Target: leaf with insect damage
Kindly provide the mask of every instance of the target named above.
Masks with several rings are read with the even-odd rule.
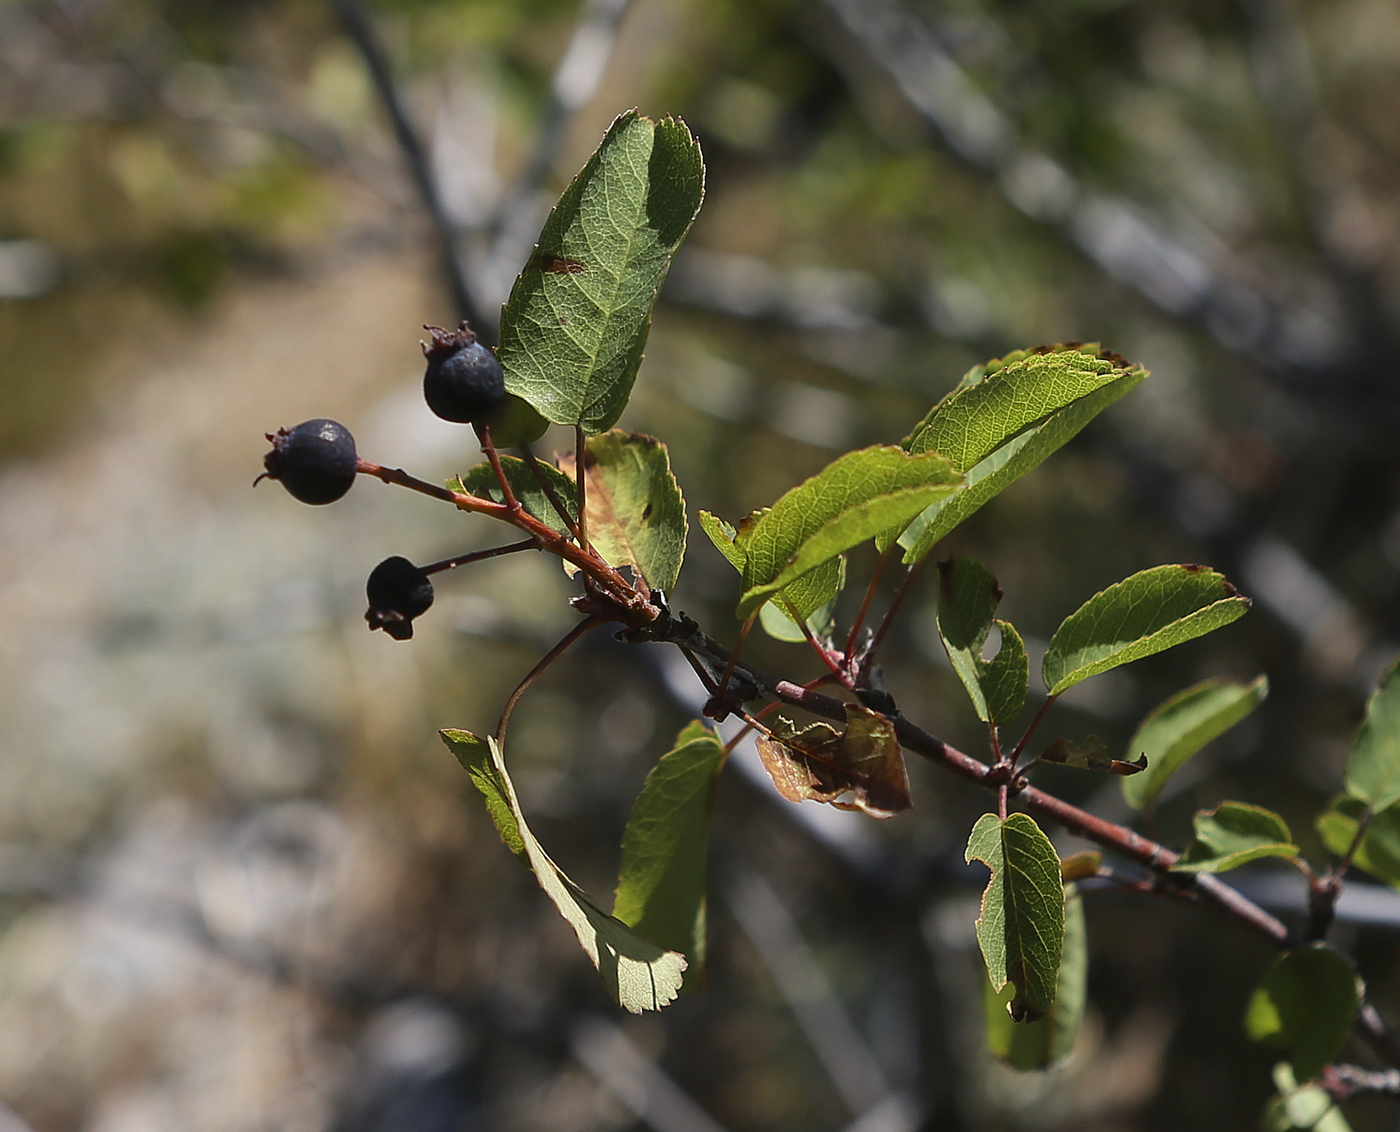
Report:
[[[543,226],[536,251],[518,277],[502,312],[499,354],[507,387],[555,424],[580,425],[591,436],[614,426],[629,398],[648,335],[652,308],[673,258],[697,214],[703,196],[704,170],[700,149],[683,122],[669,117],[656,123],[630,109],[613,123],[597,150],[562,195]]]

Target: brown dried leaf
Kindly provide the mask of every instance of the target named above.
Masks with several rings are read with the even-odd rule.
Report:
[[[1140,755],[1138,759],[1130,762],[1110,757],[1101,741],[1093,734],[1080,743],[1061,738],[1054,740],[1041,755],[1040,761],[1092,770],[1105,771],[1122,776],[1137,774],[1146,769],[1148,764],[1145,755]]]
[[[912,806],[902,755],[892,722],[881,714],[856,705],[846,705],[847,724],[843,733],[825,724],[816,724],[780,739],[762,735],[756,743],[764,765],[780,794],[789,801],[817,800],[845,809],[858,809],[875,818],[888,818]]]

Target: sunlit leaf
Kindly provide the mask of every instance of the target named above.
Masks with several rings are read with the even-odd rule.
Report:
[[[1400,659],[1386,671],[1378,689],[1369,700],[1365,719],[1355,740],[1346,770],[1345,783],[1348,793],[1381,812],[1400,800],[1400,675]]]
[[[745,550],[744,591],[737,613],[744,620],[771,597],[803,575],[888,528],[906,522],[936,498],[956,489],[961,480],[940,455],[912,456],[895,446],[875,446],[845,454],[810,479],[790,490],[737,537]]]
[[[1139,572],[1097,594],[1063,622],[1052,637],[1042,664],[1043,681],[1051,694],[1059,694],[1086,678],[1175,646],[1221,627],[1244,614],[1250,604],[1219,573],[1198,565],[1164,565]]]
[[[1103,852],[1095,850],[1078,852],[1061,860],[1061,879],[1067,883],[1084,879],[1096,875],[1103,862]]]
[[[1228,871],[1255,860],[1268,857],[1294,858],[1300,853],[1283,818],[1265,808],[1238,802],[1222,802],[1215,810],[1198,812],[1194,817],[1195,839],[1174,867],[1174,871],[1216,873]]]
[[[558,532],[566,534],[568,529],[535,475],[523,460],[503,454],[500,458],[505,477],[517,499],[528,513]],[[464,476],[448,481],[449,488],[504,503],[504,497],[490,464],[484,461],[470,469]],[[576,490],[572,480],[556,468],[538,460],[536,468],[572,518],[577,519]]]
[[[591,436],[613,427],[627,402],[647,338],[652,307],[676,251],[689,230],[703,197],[704,170],[700,150],[684,123],[671,117],[655,123],[633,111],[622,114],[550,213],[534,253],[516,281],[502,313],[499,354],[508,391],[521,396],[554,424],[581,425]]]
[[[706,867],[711,809],[715,785],[724,763],[724,747],[713,731],[698,720],[683,729],[674,746],[651,770],[634,805],[625,830],[613,915],[643,939],[686,956],[688,962],[686,988],[704,980],[706,945]]]
[[[1027,474],[1081,431],[1094,418],[1135,387],[1147,376],[1147,370],[1120,362],[1112,379],[1098,384],[1099,374],[1085,374],[1056,386],[1061,390],[1092,387],[1092,391],[1061,407],[1036,424],[1010,435],[970,466],[953,465],[966,473],[966,487],[932,504],[897,536],[907,565],[921,561],[943,537],[983,506],[986,502]],[[976,367],[931,415],[936,417],[943,405],[951,408],[973,386],[989,382],[983,367]],[[1063,362],[1072,368],[1080,364],[1062,353],[1040,356],[1055,365]],[[1016,354],[1000,363],[990,363],[1000,375],[1025,354]],[[1034,410],[1029,406],[1021,414],[1011,413],[1003,421],[1002,429]],[[1079,357],[1099,352],[1092,344],[1075,351]],[[921,435],[918,428],[905,443],[910,444]],[[1053,403],[1054,398],[1041,398],[1040,405]],[[996,397],[987,397],[988,403],[995,404]]]
[[[1028,688],[1029,663],[1022,639],[1011,624],[992,617],[1003,593],[988,568],[969,558],[957,557],[939,565],[940,583],[937,624],[947,655],[981,720],[997,724],[1007,723],[1021,711]],[[983,650],[993,624],[999,629],[1000,641],[997,653],[990,659],[983,659]]]
[[[781,734],[779,738],[761,735],[756,743],[764,765],[780,794],[789,801],[817,800],[845,809],[858,809],[873,817],[887,818],[912,806],[905,767],[893,723],[883,715],[857,705],[846,705],[846,727],[842,732],[822,722],[799,731]]]
[[[1262,675],[1249,683],[1226,679],[1207,680],[1177,693],[1156,707],[1144,719],[1126,748],[1127,758],[1146,755],[1147,772],[1126,780],[1122,785],[1124,799],[1135,809],[1143,810],[1153,803],[1172,775],[1203,747],[1252,712],[1268,694],[1268,680]]]
[[[1262,1122],[1263,1132],[1352,1132],[1351,1127],[1330,1095],[1319,1085],[1299,1085],[1291,1067],[1286,1061],[1275,1065],[1273,1076],[1274,1083],[1279,1092],[1266,1109]]]
[[[588,439],[585,450],[587,533],[592,546],[614,567],[629,566],[641,575],[649,588],[669,593],[675,586],[684,556],[688,529],[683,498],[670,466],[666,445],[651,437],[618,429]],[[575,473],[572,455],[561,460],[562,474],[571,481]]]
[[[1349,960],[1327,945],[1319,943],[1285,953],[1265,975],[1251,997],[1245,1017],[1245,1030],[1251,1039],[1287,1050],[1291,1069],[1299,1080],[1311,1080],[1338,1057],[1353,1027],[1361,1001],[1362,985]]]
[[[463,730],[443,730],[441,736],[485,798],[487,809],[504,844],[533,872],[539,884],[574,931],[582,948],[597,968],[606,987],[620,1005],[632,1013],[658,1009],[672,1001],[680,991],[686,966],[685,956],[642,939],[620,921],[607,914],[560,870],[539,844],[523,818],[513,786],[494,738],[483,739]]]
[[[1073,883],[1064,886],[1064,942],[1057,975],[1054,1002],[1047,1014],[1037,1021],[1015,1022],[1008,1013],[1015,986],[1009,982],[998,994],[989,981],[984,987],[984,1011],[988,1046],[993,1055],[1015,1068],[1024,1071],[1053,1069],[1063,1064],[1071,1055],[1083,1018],[1087,993],[1088,947],[1082,897]]]
[[[1400,806],[1394,806],[1372,816],[1361,842],[1352,858],[1354,866],[1380,881],[1400,890]],[[1334,800],[1331,807],[1317,817],[1315,825],[1329,851],[1340,858],[1348,852],[1355,839],[1361,818],[1366,810],[1365,804],[1344,794]]]
[[[804,620],[813,637],[819,640],[828,638],[834,630],[836,600],[845,582],[845,556],[840,556],[827,562],[799,578],[781,591],[760,610],[760,622],[769,636],[791,643],[801,643],[807,638],[798,622]]]
[[[992,873],[983,895],[976,933],[993,989],[999,993],[1010,983],[1014,989],[1008,1007],[1012,1019],[1034,1021],[1045,1016],[1054,1001],[1064,938],[1065,908],[1059,858],[1049,840],[1029,815],[1014,812],[1003,823],[996,814],[984,814],[973,827],[966,851],[966,861],[981,860]]]

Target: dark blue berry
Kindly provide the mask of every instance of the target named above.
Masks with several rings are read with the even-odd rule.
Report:
[[[327,419],[313,419],[266,436],[274,447],[264,457],[265,477],[282,483],[292,496],[305,503],[316,505],[329,504],[343,497],[353,484],[357,473],[357,454],[352,434],[340,423]]]
[[[433,585],[425,572],[404,557],[394,556],[383,561],[370,573],[366,588],[369,607],[365,617],[372,629],[380,628],[397,640],[407,640],[413,636],[413,619],[425,612],[434,603]]]
[[[478,341],[466,322],[462,322],[456,332],[425,325],[433,341],[422,345],[428,363],[424,379],[424,396],[431,410],[442,419],[458,423],[489,424],[489,418],[505,404],[507,398],[500,364],[493,352]]]

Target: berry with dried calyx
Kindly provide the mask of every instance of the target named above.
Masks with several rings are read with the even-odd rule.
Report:
[[[357,472],[357,455],[353,435],[341,424],[333,420],[319,418],[306,421],[290,429],[282,428],[275,434],[265,434],[274,447],[264,457],[265,473],[254,480],[255,484],[263,478],[278,480],[297,500],[314,505],[329,504],[343,497],[354,483]]]
[[[364,616],[372,629],[382,629],[396,640],[407,640],[413,636],[413,619],[425,612],[434,602],[434,590],[427,573],[402,556],[393,556],[381,562],[370,574],[366,588],[369,608]]]
[[[501,365],[492,351],[477,340],[476,335],[464,320],[454,332],[439,327],[425,326],[432,338],[431,343],[421,343],[428,362],[423,384],[425,398],[431,410],[442,419],[458,423],[489,424],[489,418],[506,404],[507,397]]]

